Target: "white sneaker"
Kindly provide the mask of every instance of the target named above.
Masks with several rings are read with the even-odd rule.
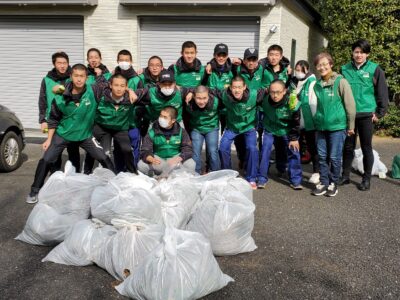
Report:
[[[320,181],[320,174],[318,173],[313,173],[309,180],[309,183],[316,184],[318,184]]]
[[[30,204],[34,204],[38,202],[38,196],[37,194],[32,196],[32,195],[29,194],[26,199],[26,203]]]

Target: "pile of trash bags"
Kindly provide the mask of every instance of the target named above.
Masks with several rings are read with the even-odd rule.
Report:
[[[373,150],[374,161],[372,169],[372,175],[376,175],[380,178],[382,179],[386,178],[386,175],[388,171],[387,167],[384,164],[380,159],[380,157],[377,151]],[[359,148],[354,151],[355,156],[352,162],[352,168],[356,171],[361,172],[359,173],[364,174],[363,154],[361,148]]]
[[[97,168],[91,176],[77,173],[68,161],[64,172],[58,171],[51,176],[39,193],[39,200],[29,216],[24,229],[15,239],[35,245],[55,246],[42,261],[75,266],[86,266],[94,264],[104,269],[121,283],[114,288],[121,294],[136,299],[197,299],[225,287],[233,279],[222,272],[214,256],[233,255],[256,250],[256,246],[251,234],[253,230],[255,206],[251,187],[244,179],[238,178],[238,172],[231,170],[223,170],[200,176],[193,175],[182,169],[174,169],[167,177],[157,180],[141,174],[120,173],[116,175],[105,169]]]

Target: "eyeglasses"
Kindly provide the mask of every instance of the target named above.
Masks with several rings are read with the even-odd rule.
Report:
[[[285,91],[269,91],[269,94],[272,95],[279,95],[283,93]]]
[[[330,65],[330,63],[320,63],[322,64],[318,64],[316,67],[317,69],[321,69],[322,67],[326,67]]]

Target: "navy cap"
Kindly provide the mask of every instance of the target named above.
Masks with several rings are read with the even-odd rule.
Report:
[[[214,55],[223,54],[221,53],[228,54],[228,46],[226,44],[220,43],[221,44],[217,44],[214,49]]]
[[[160,73],[160,77],[159,81],[160,83],[167,82],[175,82],[175,80],[174,73],[170,71],[166,70],[165,70]]]
[[[244,53],[244,59],[246,59],[254,57],[254,58],[258,59],[258,50],[254,48],[247,48]]]

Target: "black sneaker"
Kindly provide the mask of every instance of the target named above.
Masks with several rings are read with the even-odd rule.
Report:
[[[325,195],[329,197],[333,197],[337,195],[338,191],[337,186],[335,183],[332,183],[328,186],[327,191]]]
[[[341,186],[345,185],[350,184],[350,178],[345,176],[344,176],[340,178],[338,184],[340,186]]]
[[[317,184],[315,188],[312,192],[311,191],[312,195],[318,196],[323,195],[327,193],[327,188],[326,186],[322,184],[318,184],[318,186]]]

